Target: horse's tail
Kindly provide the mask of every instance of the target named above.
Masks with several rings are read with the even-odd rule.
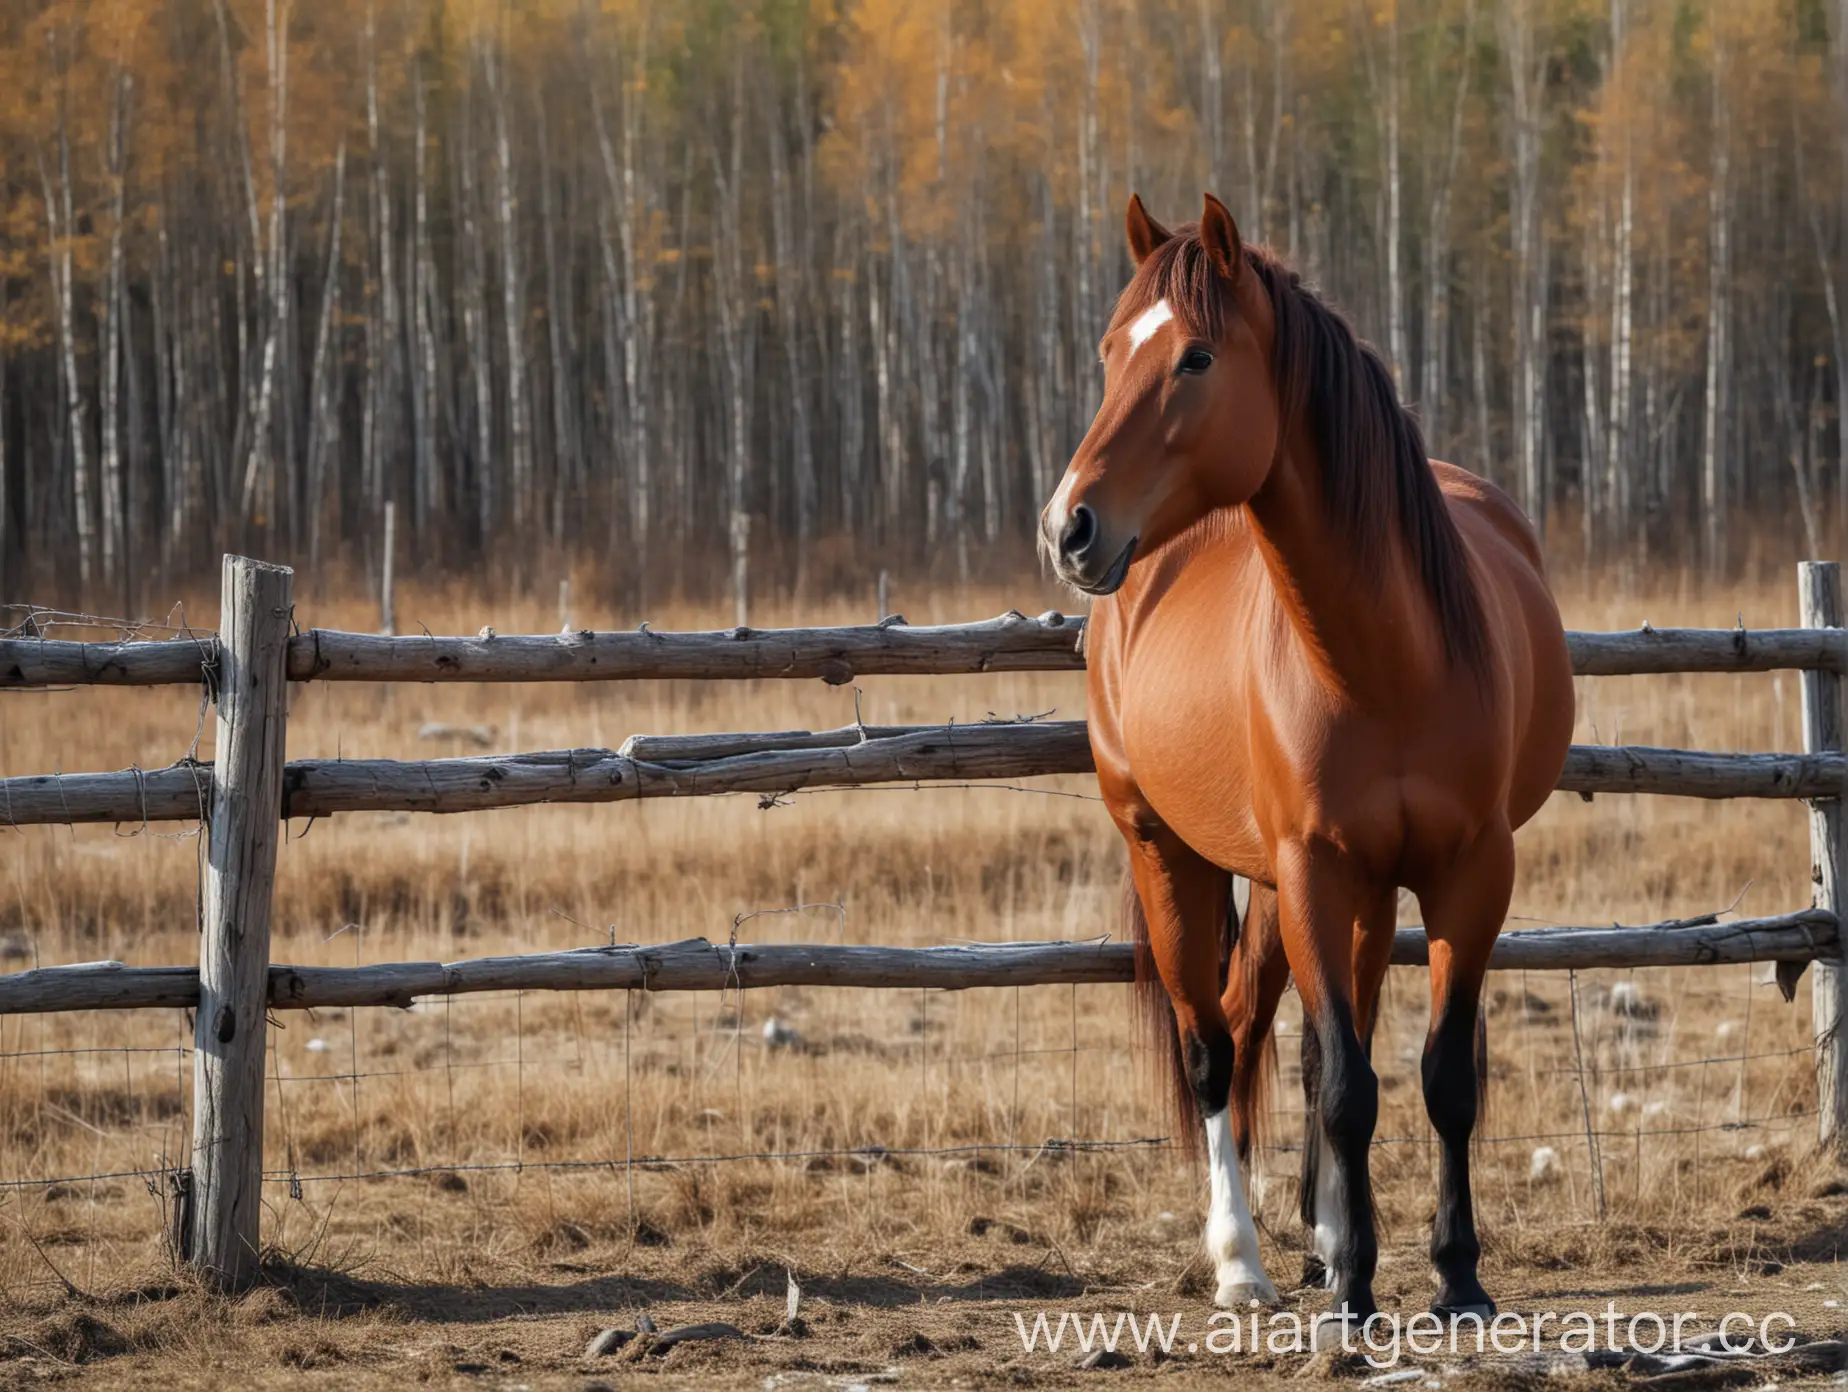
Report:
[[[1480,1001],[1477,1008],[1474,1043],[1475,1057],[1476,1127],[1479,1135],[1487,1116],[1489,1072],[1486,1014]]]
[[[1197,1147],[1202,1132],[1197,1100],[1188,1080],[1175,1012],[1168,992],[1157,972],[1150,946],[1147,920],[1131,877],[1126,872],[1122,882],[1122,918],[1134,950],[1133,1015],[1156,1071],[1160,1089],[1166,1093],[1182,1145],[1191,1151]]]
[[[1229,1101],[1233,1131],[1242,1159],[1262,1140],[1268,1114],[1267,1099],[1275,1072],[1275,1041],[1270,1027],[1274,998],[1266,1004],[1260,978],[1265,963],[1281,949],[1274,903],[1261,909],[1255,895],[1272,892],[1253,887],[1253,902],[1240,921],[1229,886],[1221,954],[1221,995],[1232,972],[1238,974],[1242,1007],[1251,1026],[1243,1031],[1244,1047],[1236,1056]],[[1188,1076],[1172,1001],[1156,970],[1148,938],[1148,924],[1132,880],[1124,875],[1122,913],[1135,958],[1134,1011],[1182,1142],[1189,1150],[1197,1147],[1204,1133],[1198,1101]],[[1255,1021],[1251,1013],[1262,1011],[1266,1018]],[[1237,1037],[1239,1022],[1228,1021]]]
[[[1228,973],[1239,972],[1243,1014],[1250,1023],[1241,1040],[1243,1046],[1236,1056],[1230,1102],[1234,1133],[1242,1160],[1247,1161],[1261,1144],[1268,1126],[1268,1099],[1276,1072],[1276,1042],[1273,1027],[1276,995],[1266,996],[1261,979],[1265,965],[1282,951],[1274,891],[1253,883],[1242,923],[1232,910],[1228,913],[1227,928],[1229,948]]]

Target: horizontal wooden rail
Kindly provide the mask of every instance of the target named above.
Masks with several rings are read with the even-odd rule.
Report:
[[[1084,772],[1093,764],[1081,722],[985,724],[907,728],[862,741],[857,730],[764,737],[754,750],[716,758],[649,760],[603,748],[406,762],[356,759],[290,761],[286,768],[282,813],[290,818],[367,810],[459,812],[544,803],[586,803],[729,793],[779,794],[814,787],[839,787],[927,780],[982,780]],[[161,770],[100,774],[43,775],[0,780],[0,824],[189,820],[200,816],[201,788],[210,789],[210,766],[187,762]]]
[[[1796,670],[1848,671],[1848,631],[1807,628],[1762,630],[1732,629],[1657,629],[1647,626],[1634,631],[1595,632],[1568,631],[1566,636],[1575,676],[1651,675],[1681,673],[1737,673]]]
[[[34,638],[0,639],[0,689],[89,685],[141,687],[171,685],[199,685],[214,674],[218,659],[217,634],[206,632],[195,638],[120,642],[83,642]]]
[[[1017,670],[1078,670],[1084,666],[1078,647],[1084,621],[1051,611],[1035,619],[1014,613],[975,623],[913,627],[898,619],[875,625],[779,630],[738,629],[699,632],[569,631],[556,635],[390,636],[315,629],[292,639],[287,670],[291,681],[520,682],[692,679],[818,678],[835,685],[873,674],[959,674]],[[0,687],[93,684],[128,686],[196,684],[213,658],[214,639],[127,643],[87,643],[33,639],[0,640]]]
[[[407,962],[355,967],[269,967],[269,998],[272,1009],[410,1005],[416,999],[480,992],[519,990],[714,990],[784,986],[938,989],[1129,982],[1135,977],[1131,946],[1108,941],[953,945],[922,948],[808,945],[726,945],[693,939],[659,946],[616,946],[452,962]],[[1810,960],[1834,947],[1838,930],[1834,916],[1816,909],[1771,918],[1637,926],[1535,928],[1505,932],[1496,944],[1489,967],[1503,970],[1590,969]],[[133,967],[109,962],[41,968],[0,976],[0,1014],[195,1006],[199,974],[194,967]],[[1423,965],[1429,956],[1422,928],[1399,928],[1390,959],[1396,965]]]
[[[1839,793],[1848,774],[1848,756],[1820,756],[1789,753],[1716,753],[1633,746],[1573,746],[1557,786],[1560,791],[1581,793],[1640,793],[1721,799],[1742,798],[1806,798]],[[834,747],[919,734],[933,727],[868,727],[816,732],[741,733],[630,737],[619,753],[640,761],[689,763],[790,750]],[[1094,771],[1082,722],[998,722],[959,730],[1031,730],[1036,752],[1048,760],[1043,767],[1022,763],[997,776],[1020,777],[1047,774]]]
[[[1799,799],[1839,795],[1848,781],[1848,754],[1726,753],[1633,746],[1574,745],[1556,788],[1589,796],[1596,793],[1637,793],[1717,799]]]
[[[632,737],[620,750],[583,749],[429,760],[311,759],[290,761],[285,771],[282,815],[291,819],[361,811],[467,812],[546,803],[588,803],[741,793],[771,796],[816,788],[922,782],[1003,780],[1094,771],[1084,722],[1048,721],[917,727],[851,727],[830,731]],[[1647,793],[1698,797],[1795,799],[1839,795],[1848,779],[1848,755],[1838,752],[1807,754],[1731,754],[1639,747],[1574,746],[1558,789],[1578,793]],[[0,826],[200,820],[211,784],[210,764],[188,761],[157,770],[0,778]]]
[[[976,623],[911,627],[898,620],[876,625],[825,628],[684,632],[567,632],[556,635],[388,636],[315,629],[292,638],[287,663],[291,681],[514,682],[703,679],[816,678],[836,685],[867,675],[1082,669],[1079,642],[1085,620],[1054,611],[1034,619],[1015,613]],[[1848,673],[1848,631],[1820,629],[1749,630],[1645,629],[1628,632],[1567,634],[1575,673],[1586,676],[1686,672],[1755,672],[1790,668]],[[199,684],[217,662],[214,634],[145,642],[93,643],[43,639],[0,639],[0,688],[83,685],[146,686]]]

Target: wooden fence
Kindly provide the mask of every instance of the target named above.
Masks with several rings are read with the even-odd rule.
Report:
[[[1083,621],[1056,614],[917,628],[892,618],[866,627],[698,633],[570,633],[536,636],[412,637],[292,630],[292,572],[243,557],[225,557],[220,633],[160,642],[81,643],[27,637],[0,640],[0,687],[203,685],[217,706],[217,759],[159,769],[0,778],[0,825],[201,820],[209,845],[199,964],[135,968],[111,961],[0,974],[0,1013],[179,1007],[196,1010],[192,1175],[181,1225],[187,1257],[218,1282],[234,1286],[253,1274],[257,1251],[267,1009],[408,1004],[416,998],[495,990],[686,990],[782,985],[943,988],[1130,981],[1131,948],[1111,942],[998,944],[925,948],[669,943],[471,960],[308,968],[271,963],[268,924],[281,820],[363,810],[459,812],[530,804],[744,793],[772,796],[816,787],[1019,778],[1092,770],[1083,722],[1030,722],[632,738],[621,747],[431,760],[284,760],[289,681],[487,682],[805,678],[840,684],[862,675],[1081,669]],[[1491,969],[1579,969],[1751,962],[1811,963],[1821,1141],[1848,1153],[1848,1030],[1843,1029],[1843,797],[1848,785],[1841,701],[1848,651],[1837,565],[1799,566],[1801,629],[1655,630],[1567,635],[1578,675],[1802,671],[1805,752],[1751,754],[1575,745],[1558,786],[1564,792],[1805,799],[1811,809],[1812,905],[1779,916],[1723,922],[1711,915],[1650,925],[1527,929],[1500,938]],[[1399,929],[1391,961],[1409,965],[1427,960],[1421,929]]]

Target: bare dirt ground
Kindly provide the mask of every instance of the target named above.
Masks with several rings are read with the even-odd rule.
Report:
[[[649,1386],[798,1388],[1002,1386],[1051,1387],[1113,1380],[1181,1387],[1233,1377],[1258,1386],[1310,1376],[1355,1381],[1380,1375],[1363,1348],[1347,1359],[1287,1352],[1209,1352],[1197,1345],[1209,1327],[1205,1273],[1185,1242],[1124,1231],[1120,1250],[1067,1259],[1059,1247],[987,1232],[812,1266],[797,1252],[686,1244],[643,1250],[593,1246],[571,1262],[494,1266],[464,1281],[417,1281],[375,1263],[365,1275],[272,1265],[271,1284],[234,1303],[157,1285],[98,1298],[35,1299],[8,1321],[0,1386],[80,1380],[102,1386],[304,1385],[374,1387],[405,1384],[585,1389],[648,1379]],[[1678,1375],[1592,1369],[1559,1351],[1416,1356],[1391,1361],[1383,1332],[1372,1356],[1390,1371],[1420,1370],[1415,1386],[1482,1388],[1514,1385],[1716,1387],[1747,1381],[1795,1386],[1839,1381],[1841,1346],[1816,1351],[1813,1341],[1841,1339],[1848,1286],[1834,1260],[1847,1209],[1839,1198],[1779,1201],[1770,1220],[1734,1220],[1695,1235],[1624,1225],[1559,1227],[1530,1242],[1495,1241],[1484,1272],[1506,1311],[1585,1311],[1597,1317],[1601,1350],[1613,1301],[1622,1345],[1631,1313],[1700,1312],[1685,1331],[1711,1330],[1722,1313],[1790,1314],[1772,1333],[1810,1346],[1811,1351]],[[1139,1352],[1130,1338],[1089,1370],[1070,1331],[1058,1351],[1025,1352],[1014,1320],[1124,1312],[1182,1319],[1172,1353]],[[1381,1307],[1409,1315],[1430,1299],[1421,1243],[1394,1241],[1382,1265]],[[610,1356],[585,1356],[602,1329],[634,1330],[644,1314],[662,1331],[722,1321],[741,1336],[662,1348],[659,1336],[637,1335]],[[1319,1292],[1290,1295],[1285,1308],[1309,1318],[1326,1300]],[[797,1324],[786,1319],[790,1273],[803,1289]]]
[[[266,1123],[266,1284],[239,1301],[211,1300],[170,1275],[166,1171],[185,1162],[191,1033],[181,1011],[0,1019],[0,1387],[77,1380],[101,1385],[584,1386],[1062,1386],[1077,1380],[1365,1379],[1377,1370],[1322,1355],[1208,1352],[1199,1178],[1154,1097],[1119,987],[957,993],[773,991],[698,996],[529,993],[275,1018]],[[354,816],[293,828],[281,855],[274,960],[350,964],[689,937],[898,943],[1079,937],[1113,930],[1120,851],[1085,779],[1008,788],[911,790],[561,808],[454,817]],[[1475,1152],[1487,1282],[1507,1311],[1660,1312],[1787,1314],[1811,1341],[1840,1336],[1848,1286],[1836,1263],[1848,1216],[1840,1175],[1817,1156],[1807,984],[1787,1007],[1764,969],[1504,975],[1492,981],[1490,1111]],[[628,733],[835,726],[908,722],[1083,709],[1076,676],[1023,674],[966,679],[870,678],[854,693],[801,683],[491,688],[308,687],[291,710],[290,753],[390,757],[620,743]],[[1718,908],[1765,914],[1808,904],[1806,816],[1796,804],[1558,797],[1524,833],[1514,922],[1644,922]],[[193,959],[198,841],[177,827],[37,829],[0,838],[0,967],[113,957],[148,965]],[[1426,1243],[1436,1163],[1415,1080],[1427,1006],[1419,973],[1392,972],[1376,1048],[1383,1102],[1373,1172],[1382,1218],[1381,1305],[1409,1316],[1431,1298]],[[1582,680],[1578,740],[1786,750],[1799,742],[1796,679],[1784,676]],[[201,710],[185,691],[10,695],[0,707],[0,774],[164,764],[193,747]],[[1833,1352],[1707,1368],[1546,1366],[1529,1353],[1402,1360],[1406,1386],[1647,1385],[1672,1388],[1827,1381]],[[1758,587],[1707,596],[1669,579],[1639,594],[1599,581],[1564,595],[1574,627],[1793,622],[1795,587],[1780,575]],[[1282,1014],[1274,1121],[1254,1195],[1270,1272],[1288,1285],[1302,1264],[1295,1180],[1300,1016],[1291,998]],[[1023,1350],[1014,1315],[1182,1315],[1174,1352],[1081,1371],[1070,1327],[1058,1352]],[[547,595],[516,603],[411,589],[398,602],[401,628],[544,632],[558,625]],[[1058,602],[1020,591],[897,598],[916,623]],[[368,626],[365,607],[310,591],[298,600],[302,625]],[[660,1332],[715,1320],[745,1336],[662,1347]],[[588,1341],[647,1315],[658,1329],[588,1358]],[[753,621],[848,621],[858,610],[812,603]],[[709,626],[723,617],[662,607],[655,628]],[[580,612],[575,623],[631,627],[641,615]],[[802,1290],[798,1325],[786,1323],[790,1277]]]

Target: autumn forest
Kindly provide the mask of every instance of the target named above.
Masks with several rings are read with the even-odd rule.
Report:
[[[1830,0],[1060,0],[14,0],[0,8],[0,593],[128,605],[233,547],[304,564],[373,566],[389,501],[401,565],[538,578],[592,560],[617,593],[747,598],[765,587],[844,585],[888,564],[947,577],[1017,573],[1031,564],[1032,523],[1097,402],[1096,340],[1128,271],[1121,212],[1132,188],[1166,221],[1194,218],[1206,188],[1226,199],[1247,239],[1277,245],[1381,348],[1434,453],[1492,476],[1544,522],[1555,565],[1683,559],[1724,573],[1769,535],[1785,560],[1833,553],[1848,534],[1848,4]]]

